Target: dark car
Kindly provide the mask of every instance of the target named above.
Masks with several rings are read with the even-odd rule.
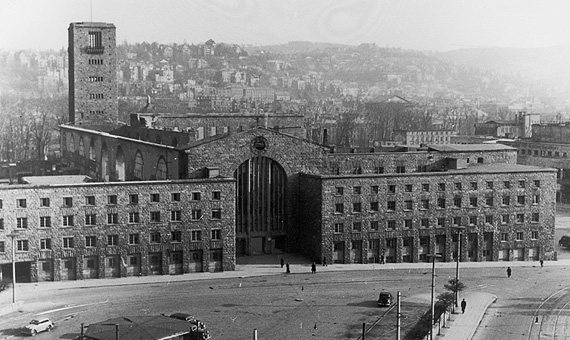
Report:
[[[559,241],[559,246],[567,248],[570,248],[570,236],[568,235],[563,235]]]
[[[390,306],[392,303],[392,294],[387,292],[381,292],[379,295],[378,301],[378,305],[381,306]]]

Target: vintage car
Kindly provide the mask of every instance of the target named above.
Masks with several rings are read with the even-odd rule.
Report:
[[[29,335],[34,336],[38,333],[45,331],[49,331],[54,327],[54,323],[48,318],[41,318],[39,319],[35,319],[31,320],[29,324],[22,328],[21,332]]]
[[[392,294],[388,292],[381,292],[379,295],[378,302],[378,306],[382,306],[387,307],[391,305],[392,303]]]

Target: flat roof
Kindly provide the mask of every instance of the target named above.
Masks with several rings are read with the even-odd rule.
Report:
[[[22,181],[26,184],[35,185],[42,185],[65,184],[73,184],[90,182],[91,178],[85,175],[61,175],[57,176],[29,176],[22,177]]]
[[[517,150],[515,148],[505,145],[498,143],[496,144],[481,143],[477,144],[440,144],[428,145],[428,148],[440,152],[461,152],[484,151],[489,151],[512,150]]]

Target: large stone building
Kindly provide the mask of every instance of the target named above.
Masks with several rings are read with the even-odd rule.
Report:
[[[92,178],[97,183],[48,184],[22,184],[0,187],[2,229],[0,233],[14,235],[18,265],[30,280],[61,279],[157,274],[234,269],[236,257],[281,252],[299,252],[317,261],[324,257],[334,263],[362,263],[379,262],[381,256],[394,263],[427,261],[427,254],[440,253],[442,262],[452,260],[458,247],[458,235],[461,231],[461,259],[465,261],[528,260],[553,257],[556,171],[552,169],[517,165],[517,149],[499,144],[458,145],[433,145],[414,151],[399,149],[349,149],[345,151],[307,140],[299,117],[289,115],[252,118],[224,114],[203,116],[137,114],[130,125],[118,124],[115,113],[102,116],[84,115],[80,125],[75,119],[78,110],[70,110],[69,123],[61,126],[61,149],[67,165]],[[4,272],[11,260],[11,243],[0,243],[0,261]],[[80,65],[74,65],[76,83],[92,76]],[[71,60],[89,44],[87,40],[69,51]],[[131,213],[140,212],[139,222],[131,223]],[[42,198],[48,198],[53,206],[41,207]],[[42,225],[42,217],[53,219],[49,227]],[[138,205],[130,201],[130,195],[139,194]],[[130,243],[133,234],[138,234],[139,245]],[[99,67],[114,68],[113,64],[104,62]],[[43,249],[49,237],[52,250]],[[69,196],[73,207],[63,206]],[[90,24],[90,30],[79,34],[90,34],[96,25]],[[104,45],[106,53],[115,46]],[[201,128],[211,133],[196,133]],[[68,226],[70,218],[78,223]],[[70,236],[74,246],[69,249]]]

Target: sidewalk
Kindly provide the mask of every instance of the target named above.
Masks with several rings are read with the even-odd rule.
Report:
[[[496,301],[497,297],[491,294],[482,292],[467,292],[460,294],[459,300],[465,299],[467,303],[467,307],[464,314],[461,313],[461,307],[456,307],[456,314],[451,314],[451,320],[447,321],[446,327],[441,329],[440,334],[433,339],[470,340],[473,336],[485,313],[490,304]]]

